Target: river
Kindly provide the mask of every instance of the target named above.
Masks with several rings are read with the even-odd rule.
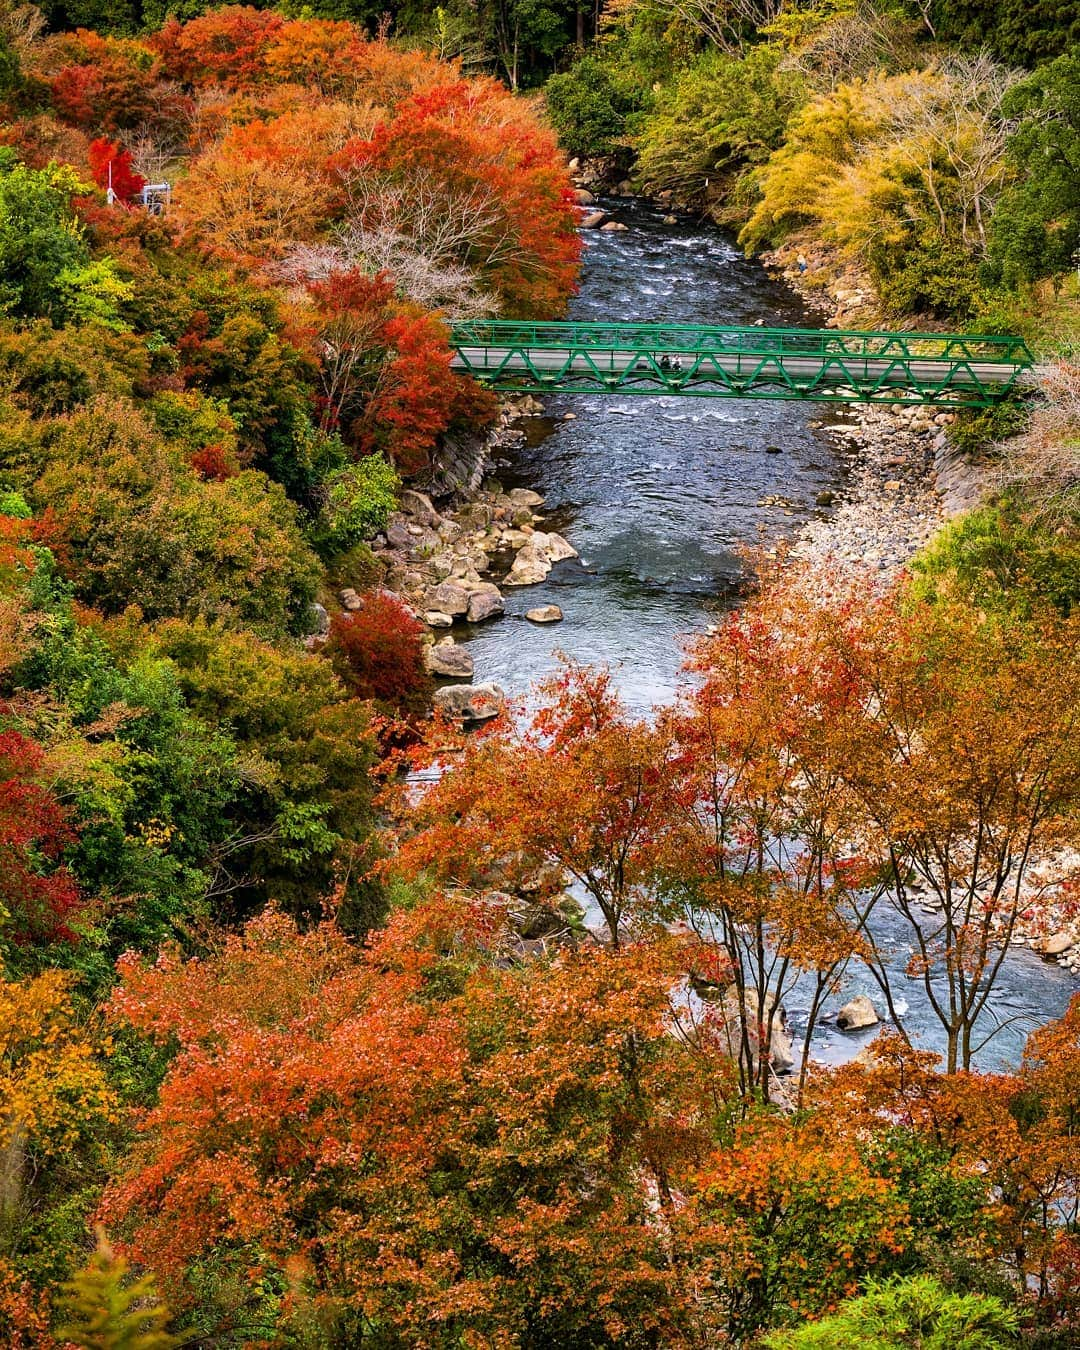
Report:
[[[739,547],[792,534],[815,511],[818,494],[843,487],[844,467],[822,425],[843,416],[823,405],[776,401],[585,395],[547,399],[545,416],[526,420],[528,444],[497,472],[505,486],[527,486],[544,494],[547,525],[567,535],[581,561],[558,564],[544,584],[506,591],[507,618],[475,628],[466,637],[480,679],[496,681],[513,696],[527,699],[530,686],[557,666],[559,651],[582,661],[611,665],[627,703],[640,713],[674,696],[685,637],[706,627],[717,611],[734,603],[741,570]],[[814,327],[821,321],[788,288],[741,255],[730,239],[714,228],[692,224],[664,225],[662,214],[643,202],[607,203],[628,232],[586,232],[582,288],[570,307],[571,319]],[[1063,1012],[1076,986],[1073,976],[1023,950],[1008,957],[995,993],[993,1016],[1009,1024],[977,1057],[988,1070],[1016,1062],[1029,1029]],[[898,925],[894,929],[898,994],[908,1006],[905,1023],[921,1044],[940,1050],[942,1037],[919,984],[901,974],[910,950]],[[833,1062],[852,1056],[873,1032],[849,1035],[824,1025],[813,1044],[814,1057]],[[870,976],[854,971],[832,1007],[856,992],[867,993],[881,1010],[882,1001]],[[527,608],[557,603],[566,616],[558,626],[534,626],[523,617]],[[797,995],[788,1004],[798,1041],[806,1009]],[[761,505],[779,497],[786,505]]]

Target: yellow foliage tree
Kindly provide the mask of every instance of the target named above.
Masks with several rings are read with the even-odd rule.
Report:
[[[30,980],[0,983],[0,1227],[6,1227],[18,1212],[28,1157],[40,1162],[75,1147],[93,1128],[113,1118],[117,1104],[99,1059],[99,1051],[76,1023],[69,995],[69,976],[55,969]]]

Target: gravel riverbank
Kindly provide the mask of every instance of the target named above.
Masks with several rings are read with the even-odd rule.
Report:
[[[956,452],[947,437],[947,429],[956,415],[935,407],[853,404],[847,409],[844,422],[825,431],[837,439],[848,466],[848,481],[829,515],[806,523],[794,543],[791,556],[816,564],[844,569],[867,568],[887,579],[900,571],[950,517],[979,505],[987,489],[984,473]],[[809,302],[830,311],[830,327],[873,327],[876,321],[865,280],[856,274],[818,267],[799,270],[800,249],[794,245],[765,256],[763,261]]]

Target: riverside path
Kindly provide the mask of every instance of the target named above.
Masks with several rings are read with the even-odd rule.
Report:
[[[476,320],[451,323],[452,367],[497,391],[529,393],[603,393],[812,400],[830,402],[942,404],[952,406],[988,406],[1014,394],[1033,362],[1023,339],[1005,336],[627,323],[540,323]]]

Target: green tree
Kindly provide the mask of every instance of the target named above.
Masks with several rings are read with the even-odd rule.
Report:
[[[931,21],[937,37],[954,40],[972,49],[988,46],[999,60],[1032,66],[1063,53],[1080,42],[1080,3],[1076,0],[933,0],[929,7]],[[920,2],[916,7],[923,12],[926,6]]]
[[[988,273],[1011,287],[1064,273],[1076,259],[1080,243],[1080,46],[1046,65],[1010,92],[1003,105],[1003,114],[1019,123],[1008,144],[1008,153],[1021,178],[1005,191],[997,206],[991,226]]]
[[[127,402],[98,400],[55,425],[49,438],[47,464],[26,495],[39,512],[51,507],[58,519],[65,566],[79,597],[113,615],[136,602],[150,619],[178,616],[218,618],[272,635],[306,632],[318,574],[318,563],[300,534],[297,512],[280,485],[251,469],[223,481],[205,482],[159,439],[139,409]]]
[[[20,63],[17,52],[13,49],[7,36],[0,27],[0,99],[8,97],[18,92],[22,83]]]
[[[84,1350],[172,1350],[183,1343],[181,1338],[168,1333],[169,1311],[158,1298],[153,1274],[132,1278],[128,1260],[115,1254],[99,1228],[97,1249],[86,1266],[61,1288],[56,1300],[57,1313],[68,1320],[59,1329],[59,1336]]]
[[[550,120],[566,150],[574,156],[602,156],[611,154],[626,134],[627,116],[642,107],[643,93],[640,87],[634,88],[628,78],[595,55],[591,54],[578,61],[569,71],[551,76],[545,87],[545,98]]]
[[[155,644],[175,663],[188,705],[207,726],[228,726],[244,766],[242,789],[225,812],[229,843],[221,857],[220,888],[247,905],[273,898],[300,916],[316,915],[335,890],[339,893],[339,918],[350,931],[364,931],[382,916],[382,891],[366,878],[373,818],[369,772],[375,758],[367,705],[350,698],[328,661],[293,647],[272,644],[245,633],[206,624],[174,621],[158,627]]]
[[[781,52],[763,43],[742,59],[712,50],[682,73],[647,120],[640,138],[638,176],[649,191],[673,190],[696,198],[730,196],[740,174],[748,167],[763,162],[780,145],[798,97],[798,78],[780,69]]]
[[[60,277],[87,265],[90,253],[70,207],[70,197],[82,187],[73,168],[52,164],[38,171],[18,162],[10,149],[0,146],[0,314],[10,314],[21,318],[46,317],[63,320],[67,303]]]
[[[770,1350],[894,1350],[907,1346],[914,1350],[1007,1350],[1018,1343],[1016,1313],[991,1295],[952,1293],[931,1277],[923,1275],[881,1283],[869,1282],[866,1293],[843,1304],[838,1313],[796,1330],[772,1333],[762,1343]]]

